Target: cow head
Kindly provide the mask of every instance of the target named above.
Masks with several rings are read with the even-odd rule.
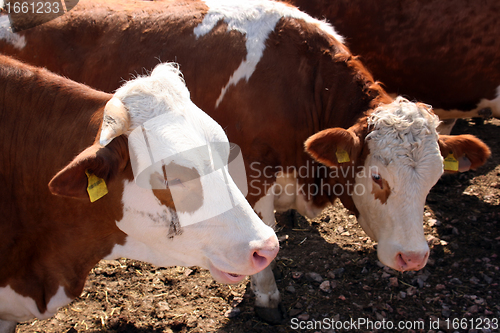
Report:
[[[273,230],[261,221],[246,200],[227,171],[231,147],[223,129],[212,119],[192,103],[187,89],[177,68],[169,63],[157,66],[150,76],[138,78],[123,85],[105,106],[100,135],[96,137],[95,143],[86,149],[53,178],[48,187],[54,194],[85,199],[91,212],[93,205],[105,205],[111,212],[113,206],[119,205],[121,214],[112,221],[126,234],[125,244],[116,244],[108,258],[125,257],[142,260],[161,266],[181,265],[188,266],[198,266],[208,269],[217,280],[227,283],[235,283],[241,281],[245,275],[252,275],[265,268],[276,255],[279,245]],[[110,191],[121,191],[118,196],[114,193],[95,198],[96,203],[89,203],[90,185],[89,174],[107,183]],[[118,197],[119,204],[112,201],[114,196]]]
[[[318,161],[333,168],[354,168],[355,172],[344,171],[345,178],[335,180],[347,187],[351,184],[349,198],[340,196],[345,206],[357,212],[360,225],[369,236],[378,242],[378,256],[381,262],[390,267],[399,271],[418,270],[425,266],[430,252],[424,235],[422,218],[425,201],[427,194],[443,173],[443,158],[451,158],[458,164],[454,171],[462,171],[482,165],[490,155],[488,147],[481,141],[471,135],[449,136],[438,136],[436,130],[439,120],[424,104],[412,103],[402,98],[397,98],[393,103],[380,106],[349,129],[331,128],[315,134],[306,141],[306,150]]]

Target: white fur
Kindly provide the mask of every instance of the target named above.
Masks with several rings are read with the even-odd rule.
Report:
[[[17,322],[15,321],[10,321],[0,320],[0,333],[15,333],[16,329]]]
[[[129,112],[131,123],[129,141],[131,155],[139,161],[134,162],[139,167],[139,172],[161,172],[161,164],[151,169],[144,167],[165,159],[198,171],[202,188],[203,204],[194,212],[174,212],[160,203],[150,188],[138,186],[135,182],[125,182],[123,197],[124,218],[116,223],[128,236],[125,244],[116,246],[107,258],[125,257],[146,261],[159,266],[181,265],[188,266],[198,266],[209,269],[213,268],[242,275],[249,275],[256,272],[252,265],[251,258],[253,249],[257,249],[269,239],[275,237],[273,230],[260,220],[237,187],[225,168],[206,174],[206,167],[228,162],[229,142],[222,128],[212,119],[190,101],[189,94],[177,68],[171,64],[157,65],[150,77],[144,77],[128,82],[115,92],[115,97],[121,100]],[[169,235],[169,226],[176,215],[183,229],[179,235]],[[142,135],[142,132],[131,132],[136,128],[142,130],[143,126],[147,131],[149,148],[142,140],[132,140],[134,135]],[[212,142],[226,144],[225,149],[215,152],[209,148]],[[208,145],[209,154],[183,154],[204,147]],[[184,185],[171,187],[173,197],[176,190],[183,191]]]
[[[276,177],[276,182],[273,189],[273,193],[275,194],[274,205],[274,209],[279,212],[283,212],[291,209],[295,209],[302,215],[312,219],[321,213],[323,207],[315,207],[313,203],[305,198],[305,193],[307,193],[308,189],[305,185],[300,185],[297,178],[297,171],[287,173],[280,171]]]
[[[275,197],[273,191],[274,185],[269,188],[266,194],[257,201],[254,205],[254,210],[259,213],[261,217],[265,224],[269,226],[274,228],[276,222],[274,212],[275,211],[274,204]]]
[[[242,197],[240,192],[234,185],[227,171],[227,167],[214,170],[215,165],[228,165],[229,142],[221,127],[190,101],[189,93],[176,67],[166,64],[155,68],[150,77],[144,77],[127,83],[116,92],[115,96],[121,100],[129,111],[132,125],[130,129],[137,128],[129,134],[130,154],[136,182],[141,173],[144,180],[140,185],[149,188],[149,175],[154,172],[163,175],[161,160],[166,164],[171,162],[191,168],[195,168],[199,173],[204,193],[197,193],[203,196],[203,206],[195,212],[187,213],[177,212],[182,226],[212,218],[233,208],[235,195]],[[176,194],[182,195],[189,185],[185,183],[184,186],[173,186],[171,190],[175,201]],[[210,148],[212,142],[217,144],[217,152]],[[147,170],[151,165],[155,165],[154,169]],[[237,204],[245,200],[240,198]]]
[[[12,32],[12,30],[9,19],[7,15],[0,15],[0,40],[3,40],[8,43],[12,44],[15,48],[19,49],[23,49],[26,45],[26,41],[24,36],[22,36],[17,33]],[[0,5],[3,5],[3,1],[2,3]]]
[[[302,215],[312,219],[313,218],[320,214],[323,208],[314,206],[313,202],[306,199],[304,195],[307,191],[307,187],[301,188],[298,182],[297,176],[297,172],[287,172],[279,171],[276,176],[276,181],[268,190],[266,194],[255,203],[254,210],[259,213],[265,223],[274,228],[275,222],[274,211],[283,212],[292,209],[296,210]]]
[[[50,317],[54,315],[60,307],[70,303],[71,299],[65,295],[64,287],[60,286],[57,292],[50,300],[47,305],[47,309],[44,313],[40,313],[36,304],[32,298],[20,295],[13,290],[10,286],[0,288],[0,317],[4,320],[18,322],[24,321],[36,317],[42,320]]]
[[[280,294],[275,281],[271,265],[270,265],[262,271],[251,276],[251,288],[255,296],[255,305],[257,306],[271,308],[277,308],[281,299]],[[265,224],[273,228],[276,226],[275,213],[275,202],[276,198],[275,191],[276,182],[268,189],[267,193],[254,204],[254,209],[261,217]]]
[[[190,112],[204,113],[190,102],[190,95],[177,65],[173,63],[164,63],[156,66],[149,76],[143,76],[127,82],[118,89],[114,96],[123,102],[126,107],[131,120],[130,132],[147,121],[159,116],[170,113],[174,113],[178,115],[189,116]]]
[[[134,182],[126,182],[123,196],[124,212],[123,220],[117,222],[117,226],[128,235],[125,245],[116,245],[112,253],[105,258],[112,259],[123,257],[145,261],[163,267],[176,265],[189,266],[197,266],[208,269],[215,267],[224,271],[244,275],[250,275],[255,273],[249,260],[253,249],[257,248],[268,239],[274,236],[273,230],[264,224],[253,211],[242,195],[236,198],[240,202],[238,206],[215,217],[201,222],[183,227],[181,234],[170,237],[168,233],[172,215],[171,211],[159,203],[152,191],[138,187]]]
[[[492,100],[482,99],[478,105],[477,106],[477,110],[481,110],[487,107],[490,107],[492,111],[492,116],[498,118],[500,118],[500,85],[496,88],[497,93],[497,97]]]
[[[251,276],[251,288],[255,296],[255,305],[260,307],[273,308],[277,308],[281,300],[280,294],[276,284],[271,264],[262,271],[258,273]]]
[[[262,56],[265,49],[265,43],[269,35],[274,29],[279,20],[284,17],[300,19],[317,26],[328,34],[343,42],[343,37],[336,33],[332,26],[325,22],[313,18],[297,9],[278,2],[263,0],[204,0],[209,9],[201,24],[194,29],[194,33],[198,38],[207,34],[212,30],[219,21],[223,20],[228,26],[228,31],[234,30],[239,32],[246,36],[246,42],[247,56],[233,74],[226,85],[222,90],[220,95],[216,103],[216,108],[223,99],[226,92],[231,85],[236,85],[239,81],[244,79],[248,81],[254,71]]]
[[[365,170],[377,170],[389,185],[391,192],[386,202],[376,199],[372,193],[373,186],[379,186],[374,183],[369,172],[357,173],[356,184],[362,185],[363,193],[354,192],[353,199],[360,214],[358,221],[368,235],[378,241],[378,255],[381,262],[397,270],[396,256],[400,251],[421,253],[429,250],[424,236],[422,216],[426,196],[443,172],[443,160],[438,146],[436,128],[439,122],[436,116],[402,98],[398,98],[391,105],[378,107],[368,121],[373,130],[367,137],[370,152],[365,161]]]
[[[451,132],[456,122],[456,119],[445,119],[441,121],[437,129],[437,132],[442,135],[450,135]]]

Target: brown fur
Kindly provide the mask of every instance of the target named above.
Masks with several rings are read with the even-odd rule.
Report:
[[[114,244],[123,244],[125,235],[116,227],[115,221],[121,219],[123,207],[121,203],[122,181],[116,181],[133,175],[127,165],[124,173],[113,169],[126,167],[117,161],[123,157],[123,144],[117,140],[103,158],[117,160],[110,168],[93,170],[102,176],[101,170],[112,177],[107,178],[109,194],[92,204],[87,197],[81,200],[53,195],[49,190],[48,184],[52,177],[85,148],[92,145],[98,133],[104,105],[111,96],[53,74],[43,69],[34,68],[0,55],[0,143],[0,214],[1,218],[0,231],[0,288],[8,285],[19,294],[32,297],[43,314],[46,304],[62,284],[68,297],[77,297],[81,292],[88,272],[100,259],[109,254]],[[95,157],[97,149],[93,148],[91,152],[83,162],[76,163],[81,166]],[[73,173],[76,177],[87,178],[84,174]],[[113,156],[120,153],[119,158]]]
[[[305,143],[305,149],[314,159],[328,166],[337,166],[341,164],[336,155],[336,152],[340,150],[344,150],[351,160],[357,158],[361,147],[359,138],[347,130],[340,128],[330,128],[315,134],[307,139]]]
[[[221,90],[246,55],[245,40],[240,33],[232,31],[228,33],[225,24],[221,23],[209,34],[197,40],[192,31],[201,21],[207,10],[203,2],[193,0],[181,3],[176,1],[150,2],[116,1],[96,1],[82,1],[65,16],[38,27],[23,32],[29,46],[20,51],[0,43],[0,50],[13,54],[29,62],[43,66],[76,80],[110,92],[118,87],[123,78],[129,78],[129,73],[142,73],[144,68],[150,70],[160,61],[178,61],[194,102],[217,121],[226,131],[230,140],[241,147],[247,167],[249,180],[260,179],[259,191],[250,190],[248,199],[252,205],[265,193],[265,188],[274,182],[274,178],[260,177],[249,165],[257,161],[261,169],[266,166],[281,167],[304,165],[312,160],[302,149],[303,143],[310,135],[330,127],[350,128],[368,110],[390,99],[359,61],[346,47],[314,26],[295,19],[282,19],[267,40],[264,55],[248,83],[242,81],[230,88],[218,108],[213,108]],[[335,198],[323,195],[313,198],[317,205],[324,206]],[[318,181],[311,178],[300,179],[299,183]]]
[[[476,169],[484,164],[491,154],[490,150],[482,141],[471,135],[450,136],[446,135],[440,135],[439,140],[439,145],[441,154],[445,159],[451,152],[457,160],[464,156],[470,160],[471,164],[470,169]]]
[[[386,204],[387,200],[391,193],[391,191],[388,183],[385,179],[381,179],[381,181],[374,184],[371,193],[374,195],[375,199],[379,199],[382,204]]]
[[[230,140],[241,147],[246,166],[249,189],[248,200],[252,206],[264,195],[275,180],[273,175],[266,177],[262,172],[265,167],[273,168],[271,174],[279,168],[299,168],[311,163],[313,159],[303,150],[303,143],[313,134],[329,128],[353,129],[360,140],[356,167],[360,166],[368,152],[362,138],[366,135],[366,122],[365,115],[380,104],[391,102],[391,98],[373,78],[357,57],[353,56],[347,47],[315,26],[292,18],[282,18],[266,41],[264,54],[248,82],[242,81],[229,88],[221,104],[215,109],[215,103],[221,91],[246,55],[245,38],[239,32],[227,31],[226,23],[221,22],[208,34],[196,40],[193,30],[202,20],[208,8],[200,0],[151,2],[112,0],[83,1],[65,16],[38,27],[22,32],[28,45],[24,50],[17,50],[0,42],[0,51],[13,54],[32,63],[44,66],[70,78],[110,92],[117,88],[124,78],[129,78],[129,73],[141,73],[154,67],[160,61],[175,61],[179,63],[193,101],[224,128]],[[310,175],[299,179],[299,184],[345,182],[350,179],[328,179]],[[305,194],[317,206],[323,207],[335,199],[332,195],[322,194],[313,196]],[[351,197],[346,194],[340,198],[346,207],[356,210]]]
[[[150,178],[150,183],[153,189],[154,194],[162,204],[178,212],[194,212],[203,205],[203,192],[199,172],[194,168],[188,168],[172,162],[163,166],[164,175],[153,174]],[[172,195],[172,191],[171,186],[183,186],[188,188],[181,192],[182,198],[178,195],[174,198]],[[174,183],[178,180],[182,181],[182,185],[168,185],[169,181]],[[168,182],[162,184],[158,184],[158,178]]]
[[[474,108],[481,98],[491,99],[495,97],[497,88],[500,84],[500,58],[497,53],[500,48],[500,22],[497,18],[500,14],[500,3],[495,0],[486,0],[479,3],[463,0],[431,0],[427,1],[373,0],[286,0],[314,17],[328,20],[340,34],[346,38],[346,43],[354,54],[360,55],[360,58],[373,74],[376,79],[382,81],[389,92],[407,96],[431,104],[434,108],[468,110]]]

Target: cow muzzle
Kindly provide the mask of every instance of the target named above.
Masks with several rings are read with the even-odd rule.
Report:
[[[209,262],[209,269],[214,279],[221,283],[235,284],[241,282],[246,276],[255,274],[261,271],[269,265],[276,256],[279,250],[279,243],[275,234],[257,246],[251,249],[247,261],[247,266],[250,266],[243,272],[230,272],[224,271],[218,268],[211,262]]]
[[[396,256],[394,260],[398,271],[417,271],[423,268],[426,264],[429,257],[429,250],[425,251],[417,251],[399,252]]]
[[[422,269],[426,265],[430,252],[428,245],[425,239],[419,240],[414,240],[413,246],[405,246],[401,244],[395,243],[382,239],[381,239],[378,244],[377,252],[379,260],[385,265],[395,270],[403,272],[406,271],[416,271]]]

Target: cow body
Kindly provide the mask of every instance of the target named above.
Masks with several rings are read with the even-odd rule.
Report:
[[[498,56],[500,28],[497,18],[500,13],[500,4],[494,0],[484,1],[480,4],[463,0],[459,1],[419,1],[402,3],[398,1],[361,1],[339,0],[332,1],[314,0],[288,0],[293,4],[313,16],[319,18],[326,18],[346,39],[346,43],[354,54],[358,54],[376,79],[383,83],[388,92],[409,97],[432,105],[441,119],[489,116],[500,117],[500,56]]]
[[[442,173],[442,157],[453,151],[456,158],[465,158],[473,168],[483,164],[489,153],[485,145],[473,137],[458,139],[438,138],[435,128],[437,120],[428,107],[401,99],[393,100],[372,78],[363,66],[342,43],[332,27],[314,19],[285,4],[266,1],[206,1],[177,2],[82,1],[66,15],[42,26],[9,36],[11,42],[4,42],[0,49],[35,64],[41,65],[78,81],[111,92],[129,74],[152,68],[159,61],[179,61],[193,101],[221,124],[230,139],[241,147],[246,165],[249,192],[246,197],[267,225],[274,225],[274,211],[294,208],[304,215],[312,218],[338,197],[348,209],[356,213],[365,231],[379,243],[379,260],[397,270],[415,270],[425,266],[429,251],[422,229],[422,213],[426,194]],[[280,320],[277,310],[280,297],[270,268],[252,277],[258,312],[268,321]],[[411,209],[401,209],[407,203],[411,203]],[[394,151],[383,147],[403,147]],[[408,179],[415,181],[410,186],[404,182]],[[479,153],[471,155],[470,148]]]
[[[168,188],[144,188],[135,183],[129,152],[140,157],[141,150],[127,147],[129,133],[136,125],[149,131],[147,120],[159,115],[169,117],[168,125],[155,120],[156,129],[148,135],[161,134],[165,149],[179,147],[183,150],[204,145],[210,141],[228,143],[221,127],[189,101],[189,94],[176,68],[169,64],[159,66],[150,76],[128,82],[113,96],[3,56],[0,60],[0,117],[1,121],[0,202],[0,266],[0,325],[3,333],[12,330],[17,322],[37,317],[41,319],[49,317],[81,293],[88,272],[101,259],[131,258],[162,266],[181,265],[203,267],[210,270],[216,280],[226,283],[235,283],[263,269],[277,255],[278,243],[273,231],[260,220],[229,177],[217,179],[218,173],[214,173],[209,187],[202,177],[192,177],[191,181],[201,183],[201,189],[191,190],[190,183],[183,180],[185,173],[180,172]],[[206,219],[195,224],[183,225],[180,219],[187,206],[172,199],[174,191],[187,191],[191,203],[196,196],[201,197],[189,213],[200,213]],[[89,199],[86,172],[106,182],[108,193],[92,203]],[[210,215],[211,206],[224,204],[220,193],[226,189],[231,192],[234,207],[217,215]],[[129,117],[129,125],[109,136],[104,129],[119,122],[115,114],[116,106]],[[176,164],[180,168],[189,168],[189,172],[200,172],[195,160],[175,159],[164,168]],[[173,124],[188,136],[184,138],[160,133]],[[153,166],[145,174],[152,179],[158,174]],[[167,102],[157,100],[163,93],[173,97]],[[216,197],[210,190],[218,188]],[[177,206],[166,200],[168,196]]]

